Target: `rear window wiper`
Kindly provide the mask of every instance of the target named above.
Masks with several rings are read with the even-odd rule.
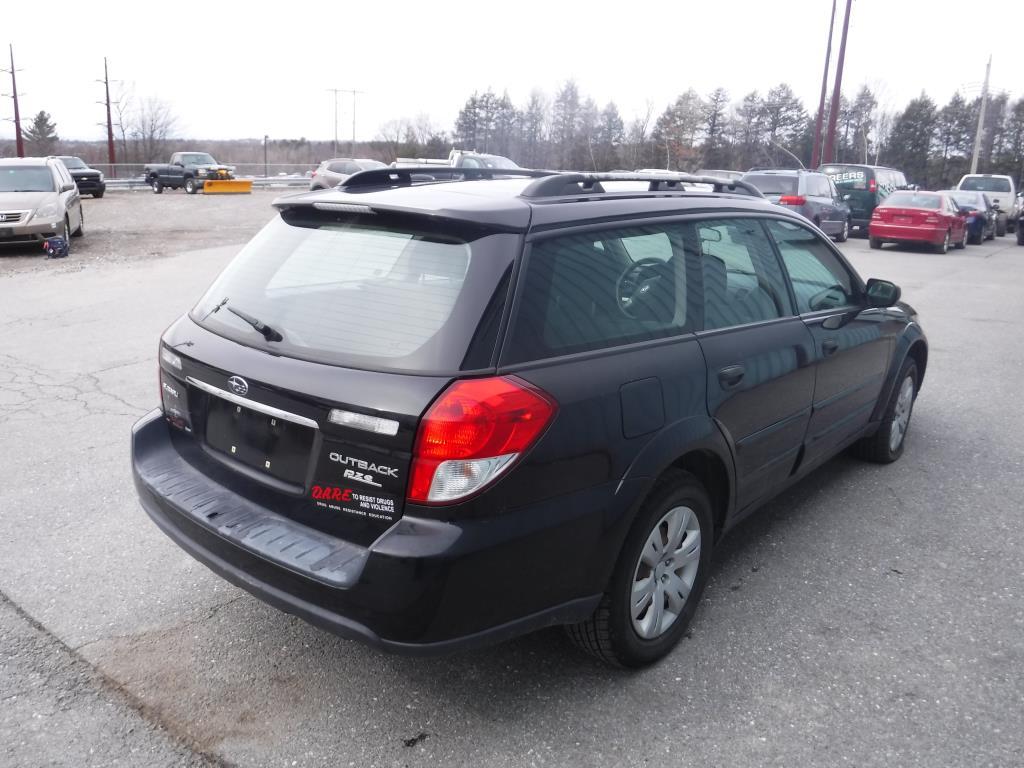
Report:
[[[257,318],[241,310],[235,308],[226,303],[222,306],[251,326],[265,338],[269,342],[279,342],[283,340],[283,336],[279,331],[264,323]]]

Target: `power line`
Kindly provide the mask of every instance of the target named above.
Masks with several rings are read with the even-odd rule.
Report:
[[[356,116],[356,94],[365,94],[366,92],[354,89],[348,89],[328,88],[327,91],[334,94],[334,130],[333,153],[336,158],[338,151],[338,93],[350,93],[352,97],[352,136],[350,148],[350,155],[354,158],[355,150]]]

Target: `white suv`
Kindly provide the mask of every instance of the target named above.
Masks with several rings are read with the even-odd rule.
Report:
[[[1017,227],[1017,217],[1014,215],[1017,191],[1012,177],[1005,175],[979,174],[967,174],[962,177],[956,188],[961,190],[978,191],[985,192],[993,203],[997,205],[999,209],[996,232],[997,236],[1004,236],[1007,231],[1014,232]]]

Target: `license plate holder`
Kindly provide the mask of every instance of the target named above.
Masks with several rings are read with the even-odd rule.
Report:
[[[314,441],[314,431],[311,427],[300,425],[279,417],[271,416],[211,395],[208,402],[205,437],[209,447],[235,461],[279,480],[304,488]]]
[[[907,225],[912,223],[912,218],[908,216],[894,216],[894,223]]]
[[[13,228],[7,227],[0,227],[0,238],[11,238],[14,236],[14,232]]]

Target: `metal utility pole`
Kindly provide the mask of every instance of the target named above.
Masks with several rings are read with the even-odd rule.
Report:
[[[852,0],[847,0],[837,66],[836,78],[832,98],[824,151],[821,159],[825,162],[832,162],[834,158],[833,149],[840,102],[842,80],[849,23],[852,6]]]
[[[269,136],[265,135],[263,138],[264,160],[264,178],[267,178],[269,176],[268,171],[268,146]]]
[[[108,161],[111,167],[111,175],[114,175],[115,170],[116,158],[112,122],[110,94],[109,89],[109,79],[107,62],[107,58],[104,56],[104,75],[105,97],[107,135]]]
[[[350,156],[354,157],[355,149],[356,119],[356,95],[366,93],[360,90],[331,88],[327,91],[334,93],[334,104],[335,108],[334,123],[334,136],[333,153],[336,157],[338,153],[338,93],[349,93],[352,97],[352,137],[350,145]]]
[[[825,103],[826,99],[828,78],[836,8],[836,0],[832,0],[832,4],[825,62],[822,81],[819,104],[815,127],[811,164],[811,168],[817,168],[821,161],[821,145]]]
[[[13,54],[13,45],[9,44],[10,58],[10,70],[2,70],[10,73],[12,84],[12,91],[11,95],[13,100],[14,115],[13,122],[15,127],[16,147],[16,153],[18,157],[24,157],[25,155],[23,138],[20,123],[20,116],[17,85],[16,82],[16,71]]]
[[[982,89],[980,111],[977,126],[970,171],[971,175],[977,173],[978,164],[984,127],[988,94],[988,90],[991,62],[991,54],[986,67],[986,73]]]

